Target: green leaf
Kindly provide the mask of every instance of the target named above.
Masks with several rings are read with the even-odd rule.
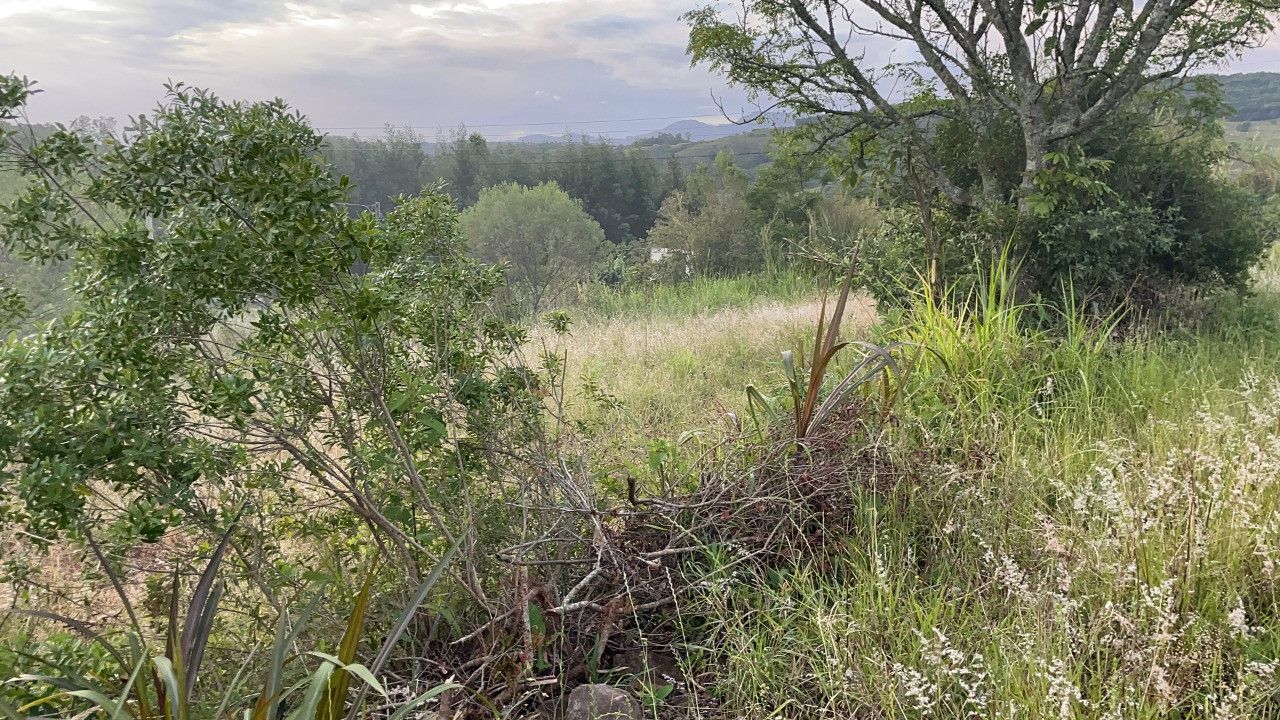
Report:
[[[307,689],[302,702],[294,711],[287,716],[288,720],[313,720],[316,716],[318,708],[328,688],[328,680],[335,667],[333,663],[325,660],[310,677],[306,685]]]

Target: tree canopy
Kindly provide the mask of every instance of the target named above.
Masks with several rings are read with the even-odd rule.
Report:
[[[593,265],[603,258],[605,250],[605,235],[600,225],[572,198],[552,181],[532,187],[508,183],[483,190],[475,204],[463,213],[461,220],[463,233],[475,255],[486,262],[507,264],[510,282],[530,309],[535,310],[556,299],[576,283],[585,280]]]
[[[337,175],[351,178],[353,211],[370,208],[392,209],[396,197],[440,184],[462,209],[474,204],[484,189],[510,182],[531,186],[551,181],[582,204],[583,209],[603,228],[607,240],[620,245],[643,238],[655,221],[661,201],[682,180],[679,172],[648,155],[643,148],[618,147],[605,142],[586,139],[547,144],[490,143],[481,135],[460,127],[444,142],[427,142],[414,131],[389,127],[381,138],[328,137],[323,151]]]
[[[1112,0],[799,0],[747,0],[739,11],[723,12],[712,5],[690,13],[690,50],[695,62],[705,62],[764,101],[820,120],[808,126],[821,145],[842,138],[892,137],[939,191],[957,205],[979,207],[1006,201],[1015,190],[1023,199],[1035,191],[1035,176],[1047,166],[1047,153],[1087,141],[1102,130],[1108,117],[1144,90],[1220,61],[1261,40],[1273,25],[1275,10],[1252,0],[1154,0],[1141,4]],[[988,127],[1003,113],[1019,127],[1022,174],[1016,188],[1005,187],[986,162],[979,163],[979,182],[976,188],[949,173],[928,140],[934,119],[950,119],[977,128]],[[870,37],[909,43],[917,58],[877,67],[866,60],[862,47]],[[910,88],[906,102],[892,96],[889,84]]]
[[[536,425],[535,379],[511,359],[523,333],[487,311],[503,281],[500,271],[469,259],[450,199],[435,192],[404,199],[382,222],[371,213],[350,216],[345,187],[318,157],[322,137],[282,102],[232,103],[179,84],[153,113],[137,119],[124,140],[99,143],[68,128],[30,145],[9,134],[0,137],[3,152],[27,173],[26,190],[0,210],[0,243],[26,260],[69,260],[75,308],[34,335],[10,338],[0,349],[0,518],[47,542],[65,532],[93,531],[119,539],[156,539],[175,523],[217,529],[236,517],[245,530],[277,524],[279,503],[296,504],[300,487],[329,512],[291,522],[358,523],[412,572],[470,529],[471,516],[443,509],[462,506],[470,488],[492,476],[498,443],[508,459]],[[0,86],[0,111],[21,107],[32,88],[11,77]]]

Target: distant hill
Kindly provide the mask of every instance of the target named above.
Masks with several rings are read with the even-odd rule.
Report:
[[[1252,72],[1254,73],[1218,74],[1209,75],[1217,80],[1223,89],[1226,102],[1236,113],[1229,118],[1234,121],[1247,121],[1268,120],[1280,118],[1280,73],[1274,72]]]
[[[656,160],[663,162],[674,156],[686,172],[700,165],[709,165],[720,152],[727,152],[734,157],[735,164],[753,177],[760,167],[772,161],[768,154],[773,142],[773,133],[770,128],[745,128],[747,132],[706,140],[646,146],[640,148]]]
[[[690,142],[713,141],[729,137],[752,134],[763,128],[776,127],[786,127],[793,124],[791,120],[785,116],[769,117],[764,125],[741,125],[730,123],[709,123],[694,119],[679,120],[657,130],[621,137],[606,137],[592,138],[620,145],[627,145],[668,136],[679,136]],[[591,138],[590,132],[579,135],[563,135],[533,134],[520,137],[512,141],[521,144],[547,144],[579,142],[583,136]]]
[[[665,134],[682,136],[692,141],[712,140],[748,132],[753,128],[726,123],[722,124],[713,124],[691,119],[674,122],[659,130],[627,138],[623,142],[628,145],[636,141],[655,137]]]
[[[577,142],[576,139],[567,138],[566,136],[555,136],[547,134],[533,134],[517,138],[514,142],[522,144],[550,144],[572,142]]]

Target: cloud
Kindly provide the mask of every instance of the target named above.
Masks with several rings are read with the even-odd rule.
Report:
[[[149,109],[167,78],[209,87],[225,96],[253,99],[282,96],[311,116],[320,126],[376,126],[385,122],[449,126],[461,122],[597,119],[603,106],[628,117],[713,113],[712,92],[726,92],[717,77],[689,66],[684,50],[686,31],[678,16],[689,7],[688,0],[490,0],[390,2],[325,0],[200,2],[189,0],[0,0],[0,43],[15,71],[36,78],[48,92],[32,104],[34,116],[59,120],[82,114],[128,115]]]
[[[13,70],[37,79],[47,91],[32,104],[36,119],[67,119],[80,114],[125,116],[150,109],[168,78],[211,88],[224,96],[249,99],[284,97],[324,128],[375,127],[387,123],[450,127],[458,123],[533,124],[603,119],[717,114],[713,94],[737,109],[745,99],[703,68],[691,68],[685,53],[687,30],[680,18],[697,0],[291,0],[0,0],[0,45]],[[1270,45],[1250,53],[1242,63],[1280,67],[1280,50]],[[871,58],[888,48],[872,47]]]

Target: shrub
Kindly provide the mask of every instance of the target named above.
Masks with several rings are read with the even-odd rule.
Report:
[[[949,173],[973,193],[991,197],[980,210],[951,204],[919,187],[919,171],[906,159],[874,152],[871,159],[890,176],[884,190],[898,206],[920,210],[920,203],[932,204],[934,224],[944,258],[944,281],[965,281],[971,261],[993,262],[1007,245],[1020,268],[1019,290],[1024,298],[1038,296],[1056,304],[1067,287],[1105,311],[1122,304],[1148,309],[1160,305],[1165,298],[1242,287],[1249,272],[1275,238],[1275,213],[1267,204],[1268,183],[1253,170],[1243,176],[1226,171],[1232,159],[1220,122],[1224,108],[1214,92],[1153,91],[1111,114],[1105,126],[1083,139],[1065,141],[1045,155],[1042,170],[1023,182],[1022,135],[1006,113],[998,112],[986,126],[977,129],[956,121],[938,121],[931,137]],[[900,255],[921,269],[927,263],[921,222],[901,217],[892,219],[895,232],[879,237],[880,251],[891,258]]]
[[[484,262],[507,264],[509,281],[524,304],[533,312],[561,298],[568,289],[588,278],[594,265],[603,259],[605,252],[604,232],[580,205],[554,183],[548,182],[531,188],[512,183],[495,186],[482,191],[476,204],[462,214],[461,226],[472,252]]]
[[[657,223],[648,236],[650,246],[669,248],[687,253],[688,262],[694,274],[702,276],[722,276],[742,274],[758,269],[764,261],[765,249],[760,230],[753,221],[746,198],[747,178],[733,165],[730,156],[723,154],[717,158],[713,169],[701,168],[688,180],[688,192],[675,192],[664,201]]]
[[[868,228],[859,239],[856,252],[859,265],[859,280],[885,310],[902,307],[910,302],[921,278],[928,278],[926,242],[919,212],[910,206],[885,209],[878,223]],[[966,226],[964,221],[943,210],[935,210],[933,219],[938,233],[949,239],[941,247],[938,270],[942,278],[953,285],[972,288],[977,282],[976,261],[984,251],[985,234]]]
[[[449,199],[433,193],[403,201],[383,224],[371,215],[349,217],[344,186],[317,157],[321,137],[282,103],[227,103],[206,92],[175,85],[156,112],[140,120],[128,140],[102,146],[64,130],[29,148],[9,147],[26,158],[32,182],[0,215],[0,238],[10,250],[31,259],[70,258],[76,309],[34,337],[11,340],[0,349],[0,516],[44,543],[91,528],[112,542],[154,541],[175,525],[190,533],[221,526],[233,508],[243,508],[247,526],[272,528],[278,524],[349,554],[372,540],[397,560],[400,577],[414,578],[459,536],[498,542],[510,528],[494,522],[474,536],[476,526],[500,502],[493,486],[504,464],[537,433],[539,407],[531,372],[512,358],[524,332],[487,312],[503,275],[468,258]],[[491,554],[465,553],[466,589],[482,599]],[[292,513],[304,497],[309,513]],[[268,556],[278,543],[263,538]]]
[[[1048,297],[1057,297],[1064,283],[1111,306],[1124,299],[1150,305],[1164,294],[1184,288],[1243,288],[1249,273],[1275,239],[1275,213],[1259,195],[1216,169],[1226,160],[1225,148],[1210,131],[1200,130],[1183,139],[1167,139],[1148,123],[1129,117],[1110,136],[1100,139],[1111,159],[1106,168],[1095,174],[1104,191],[1095,193],[1077,186],[1057,188],[1051,209],[1025,219],[1021,234],[1025,238],[1024,263],[1032,289]],[[1048,173],[1074,173],[1069,162],[1058,162]]]

